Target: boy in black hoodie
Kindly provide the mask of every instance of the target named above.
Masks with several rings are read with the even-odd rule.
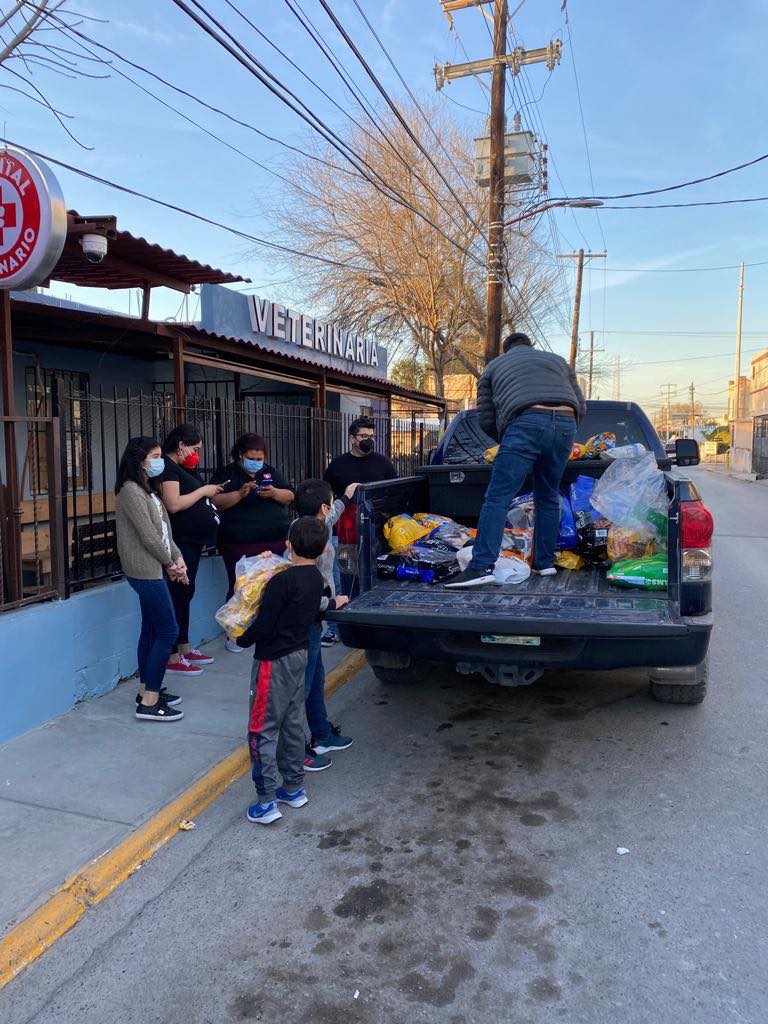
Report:
[[[240,647],[254,646],[254,663],[251,682],[248,736],[253,778],[259,800],[248,808],[247,816],[250,821],[268,824],[282,817],[278,804],[301,808],[308,802],[303,786],[305,747],[304,726],[304,685],[310,627],[317,621],[324,587],[323,578],[315,564],[328,542],[328,530],[324,523],[313,517],[303,516],[291,524],[287,544],[291,557],[291,567],[274,575],[265,588],[257,618],[238,640]],[[277,787],[277,768],[282,775],[283,787]]]

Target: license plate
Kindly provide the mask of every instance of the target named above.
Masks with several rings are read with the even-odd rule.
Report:
[[[541,645],[541,638],[534,636],[516,636],[506,635],[486,634],[481,636],[481,641],[485,643],[494,644],[501,644],[536,647]]]

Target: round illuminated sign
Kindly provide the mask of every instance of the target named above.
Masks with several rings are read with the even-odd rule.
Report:
[[[0,148],[0,289],[29,289],[48,279],[62,253],[67,233],[67,216],[63,195],[57,179],[49,167],[38,158],[14,147]]]

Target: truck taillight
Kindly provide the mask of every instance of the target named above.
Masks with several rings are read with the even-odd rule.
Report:
[[[686,549],[701,549],[710,547],[714,529],[713,517],[701,501],[681,502],[681,548]]]
[[[701,501],[681,502],[681,546],[682,550],[681,575],[682,583],[693,583],[706,582],[711,579],[713,566],[711,548],[714,525],[711,514]]]

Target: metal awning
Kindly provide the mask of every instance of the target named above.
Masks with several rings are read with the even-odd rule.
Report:
[[[248,278],[228,273],[204,264],[126,231],[118,230],[116,216],[83,216],[74,210],[68,212],[68,234],[62,255],[51,274],[51,279],[83,287],[115,289],[166,287],[189,294],[193,286],[205,283],[218,284],[249,282]],[[91,263],[84,256],[80,241],[84,234],[98,234],[106,237],[108,244],[107,254],[100,263]]]

